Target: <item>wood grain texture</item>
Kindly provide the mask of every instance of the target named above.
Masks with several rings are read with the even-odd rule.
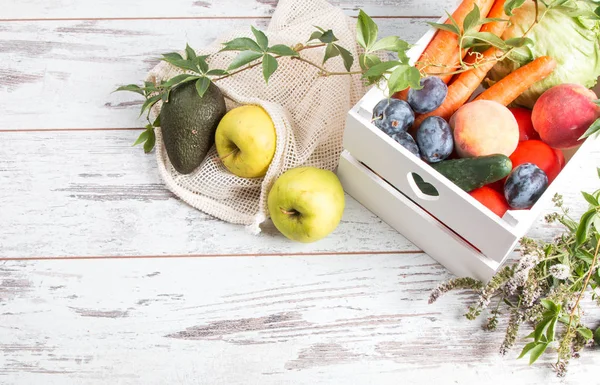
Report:
[[[552,360],[547,358],[532,368],[515,359],[523,342],[505,358],[496,354],[504,334],[483,332],[481,320],[467,323],[462,316],[473,295],[462,291],[442,298],[434,305],[426,304],[430,292],[439,282],[451,277],[446,270],[349,197],[344,217],[338,229],[320,243],[305,245],[289,242],[268,224],[259,237],[205,215],[174,198],[159,181],[154,158],[131,146],[144,122],[137,119],[140,102],[133,94],[109,94],[116,86],[141,80],[163,52],[179,49],[186,43],[201,47],[231,28],[265,27],[277,0],[174,0],[169,2],[100,0],[94,2],[67,0],[49,2],[8,0],[0,16],[0,312],[0,385],[196,384],[217,385],[410,384],[594,384],[600,357],[593,351],[574,361],[568,378],[559,381],[548,367]],[[403,18],[377,20],[382,34],[397,34],[413,42],[427,29],[425,16],[439,16],[454,0],[331,0],[354,16],[360,7],[374,16]],[[600,150],[595,150],[588,161],[560,189],[577,216],[586,208],[578,191],[596,189]],[[550,240],[561,229],[544,224],[540,217],[529,236]],[[597,323],[600,313],[594,309],[585,316]],[[136,20],[63,20],[65,19],[131,18]],[[5,260],[15,258],[49,258],[45,260]],[[243,256],[213,257],[222,254]]]
[[[142,3],[131,1],[107,0],[99,0],[94,2],[94,7],[90,7],[87,2],[79,0],[63,0],[59,3],[35,1],[35,7],[29,2],[24,2],[17,0],[8,0],[8,4],[4,7],[0,20],[29,19],[46,19],[69,18],[73,19],[92,18],[131,18],[174,17],[178,18],[193,17],[205,18],[216,17],[222,18],[243,17],[269,17],[276,8],[278,0],[203,0],[199,1],[189,0],[175,0],[167,3],[157,0],[148,0]],[[421,16],[438,17],[443,14],[444,9],[450,10],[456,4],[456,0],[426,0],[417,2],[412,0],[330,0],[329,2],[341,8],[350,15],[356,15],[360,8],[372,16],[394,17]]]
[[[410,255],[383,255],[222,259],[218,258],[138,261],[125,260],[9,262],[0,264],[0,350],[5,361],[0,366],[0,382],[14,384],[244,384],[469,384],[474,383],[503,384],[582,384],[595,375],[600,358],[596,352],[585,351],[582,359],[573,360],[568,379],[558,381],[549,366],[553,360],[550,356],[529,369],[525,360],[515,361],[523,342],[503,358],[498,353],[506,323],[502,321],[496,334],[482,330],[483,320],[467,321],[462,315],[474,295],[467,292],[457,292],[442,298],[433,305],[426,304],[429,293],[440,280],[449,278],[447,271],[424,254]],[[598,319],[600,312],[590,311],[587,319]]]
[[[324,240],[311,244],[302,244],[289,241],[280,235],[269,221],[260,236],[251,235],[242,227],[229,224],[205,215],[174,197],[162,184],[158,174],[154,154],[146,155],[141,148],[131,146],[140,131],[45,132],[0,132],[0,141],[11,144],[0,148],[0,258],[25,257],[214,254],[284,253],[417,250],[412,244],[348,196],[344,218],[336,231]]]
[[[282,253],[412,251],[419,250],[402,236],[351,198],[347,196],[347,207],[341,224],[331,235],[317,243],[301,244],[289,241],[279,234],[270,222],[265,223],[262,234],[257,237],[246,232],[243,227],[225,223],[204,214],[175,198],[162,184],[157,172],[155,156],[144,154],[141,148],[131,146],[140,131],[133,130],[112,131],[40,132],[0,132],[0,141],[10,144],[0,147],[0,258],[72,257],[79,256],[140,256],[222,254],[263,254]],[[600,148],[596,147],[587,164],[583,162],[559,190],[573,207],[575,216],[585,211],[585,203],[579,191],[592,191],[599,186],[594,167],[600,165]],[[549,238],[557,226],[547,226],[540,217],[529,234],[538,238]]]
[[[143,99],[138,95],[126,92],[112,93],[120,84],[141,83],[149,70],[157,64],[162,53],[177,51],[185,47],[186,41],[193,47],[203,47],[231,29],[249,29],[251,24],[266,29],[268,19],[228,20],[147,20],[125,21],[58,21],[5,23],[0,26],[0,106],[4,116],[0,120],[0,130],[25,129],[106,128],[120,128],[141,127],[146,124],[138,115]],[[378,22],[382,36],[397,34],[413,43],[428,28],[426,21],[431,19],[414,19],[383,19]]]

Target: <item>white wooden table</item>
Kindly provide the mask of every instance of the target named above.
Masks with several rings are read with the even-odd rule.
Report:
[[[162,53],[180,49],[186,42],[200,48],[228,29],[252,24],[264,28],[278,0],[138,0],[95,0],[29,1],[3,0],[0,17],[0,384],[396,384],[525,384],[596,384],[600,352],[588,352],[573,362],[568,378],[559,381],[549,367],[554,358],[546,358],[532,367],[516,358],[523,342],[505,358],[497,353],[504,334],[482,331],[483,320],[470,322],[461,317],[473,296],[465,292],[451,294],[433,305],[426,304],[430,291],[450,273],[349,197],[343,221],[334,233],[321,242],[306,245],[289,242],[268,225],[259,237],[196,211],[174,197],[161,185],[153,157],[131,146],[143,124],[137,117],[140,102],[132,94],[110,94],[117,85],[140,81]],[[426,21],[436,20],[454,0],[335,0],[353,16],[360,7],[376,18],[383,34],[396,34],[413,43],[427,28]],[[597,150],[561,190],[576,212],[584,210],[578,191],[598,188],[595,170],[600,156]],[[549,239],[559,231],[539,220],[529,236]]]

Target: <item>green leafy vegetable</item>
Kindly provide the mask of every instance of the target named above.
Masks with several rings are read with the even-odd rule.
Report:
[[[492,81],[498,81],[518,68],[541,56],[549,56],[554,58],[558,63],[551,75],[533,85],[515,100],[515,104],[531,109],[536,101],[543,92],[555,85],[565,83],[574,83],[583,85],[588,88],[594,87],[600,74],[600,49],[598,43],[600,39],[600,20],[582,16],[573,16],[571,10],[593,10],[598,6],[584,0],[571,0],[562,3],[546,2],[549,7],[538,1],[539,21],[527,35],[527,44],[513,44],[517,41],[510,39],[520,39],[536,20],[535,2],[509,1],[504,5],[508,8],[507,14],[514,13],[510,20],[511,25],[501,37],[513,46],[517,46],[506,59],[496,64],[488,75]]]

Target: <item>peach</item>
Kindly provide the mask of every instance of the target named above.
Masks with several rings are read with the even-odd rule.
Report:
[[[573,148],[580,144],[579,139],[594,121],[600,117],[600,108],[593,101],[598,99],[594,92],[581,85],[568,83],[554,86],[543,93],[534,105],[532,113],[532,120],[534,128],[540,136],[541,140],[552,147],[562,149]]]
[[[450,120],[454,133],[455,147],[460,157],[475,157],[496,154],[511,155],[519,143],[519,129],[517,121],[508,108],[498,102],[486,100],[477,100],[461,106],[455,113]]]

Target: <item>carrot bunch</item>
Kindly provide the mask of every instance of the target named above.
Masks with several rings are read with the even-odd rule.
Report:
[[[430,116],[438,116],[448,120],[463,105],[468,101],[484,79],[503,52],[493,46],[482,53],[475,53],[459,47],[459,37],[454,33],[441,29],[436,34],[422,54],[417,63],[417,67],[422,73],[440,77],[444,82],[448,83],[448,93],[443,103],[435,111],[417,116],[413,126],[413,130],[417,129],[423,120]],[[554,70],[556,63],[552,58],[545,56],[537,59],[513,72],[478,96],[477,99],[493,100],[507,106],[523,92],[536,82],[548,76]],[[509,20],[504,11],[505,0],[464,0],[452,16],[461,29],[468,13],[477,5],[481,11],[480,17]],[[508,23],[501,21],[495,21],[481,25],[478,32],[485,32],[501,37]],[[435,75],[444,72],[450,72],[459,67],[462,59],[468,65],[479,64],[468,70],[454,76],[450,75]],[[408,89],[394,94],[395,98],[407,100]]]

